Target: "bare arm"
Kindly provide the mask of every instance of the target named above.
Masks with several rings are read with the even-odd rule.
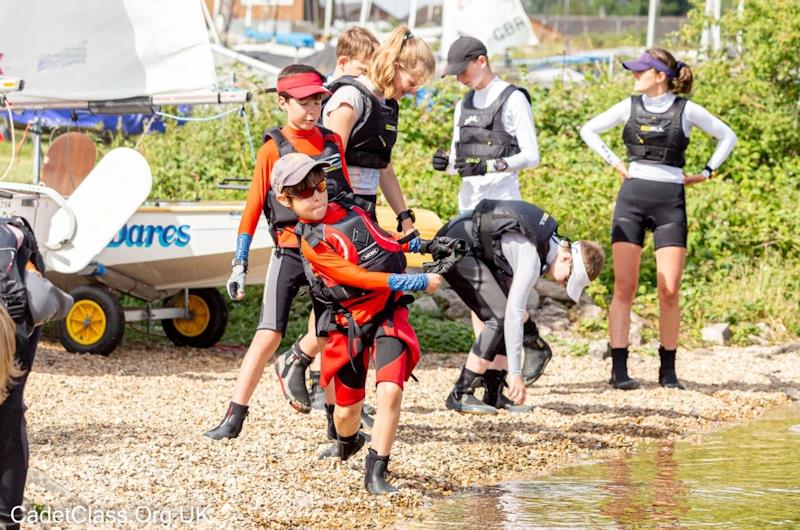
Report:
[[[400,187],[398,180],[391,163],[387,167],[380,170],[380,187],[383,194],[393,211],[397,214],[406,210],[407,208],[403,193]],[[403,233],[408,233],[414,229],[413,222],[407,218],[402,222]]]
[[[332,111],[326,114],[325,126],[330,129],[341,137],[343,152],[347,147],[351,133],[357,120],[357,117],[353,107],[346,103],[342,103],[339,107]]]

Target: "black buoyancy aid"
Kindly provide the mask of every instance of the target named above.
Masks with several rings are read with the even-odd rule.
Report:
[[[323,151],[318,155],[310,157],[314,159],[327,162],[331,165],[324,169],[327,181],[329,202],[338,200],[345,194],[353,192],[345,176],[339,148],[334,139],[334,133],[327,129],[319,127],[323,135],[324,141]],[[268,220],[273,239],[277,240],[277,235],[284,227],[296,225],[297,217],[293,211],[279,203],[275,191],[270,187],[264,206],[264,213]],[[275,141],[280,157],[297,151],[294,147],[282,133],[280,127],[273,127],[264,133],[264,143],[270,140]]]
[[[356,252],[345,252],[344,258],[371,272],[404,273],[406,266],[406,260],[401,244],[377,225],[361,207],[350,204],[342,207],[347,209],[346,214],[336,222],[329,224],[315,224],[297,223],[296,232],[313,248],[324,242],[332,247],[343,246]],[[359,298],[371,292],[354,286],[338,285],[331,285],[325,282],[310,270],[308,264],[304,259],[304,267],[311,286],[312,292],[317,299],[329,305],[336,304],[345,300]]]
[[[364,112],[352,129],[345,152],[345,158],[348,165],[381,169],[387,167],[391,160],[391,151],[397,140],[399,113],[399,105],[395,100],[378,98],[375,94],[355,78],[351,76],[342,76],[327,86],[331,93],[344,86],[353,86],[361,92],[364,102]]]
[[[464,98],[462,102],[459,123],[459,141],[456,146],[456,157],[461,158],[475,156],[485,159],[493,159],[504,158],[519,153],[520,149],[516,137],[510,134],[505,130],[502,118],[503,106],[513,92],[518,90],[522,92],[530,103],[530,95],[525,89],[509,84],[490,105],[483,109],[479,109],[474,106],[473,100],[475,91],[471,90]]]
[[[654,113],[647,110],[644,106],[641,95],[631,96],[631,111],[630,116],[623,130],[623,141],[627,148],[627,154],[629,162],[639,162],[661,164],[681,168],[685,166],[685,152],[690,140],[685,134],[682,125],[682,115],[688,99],[676,97],[669,109],[662,113]]]
[[[493,265],[509,276],[513,275],[513,270],[503,255],[500,241],[503,234],[510,232],[519,232],[536,246],[540,261],[542,273],[547,270],[547,258],[551,237],[556,233],[558,225],[557,221],[540,208],[527,202],[506,200],[502,201],[485,199],[479,202],[472,214],[472,246],[480,250],[481,258],[488,264]]]
[[[43,259],[39,251],[34,233],[27,221],[20,217],[0,218],[0,277],[0,299],[16,324],[18,339],[25,339],[30,335],[34,328],[33,318],[30,310],[25,281],[25,270],[28,262],[32,262],[39,272],[44,273],[44,264]],[[17,239],[13,232],[5,227],[11,225],[23,232],[23,242],[18,250],[17,246]]]

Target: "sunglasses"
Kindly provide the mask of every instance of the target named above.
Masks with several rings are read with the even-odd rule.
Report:
[[[314,185],[311,185],[301,190],[293,190],[287,194],[294,197],[302,199],[308,199],[312,197],[316,191],[320,193],[327,191],[327,179],[323,179]]]

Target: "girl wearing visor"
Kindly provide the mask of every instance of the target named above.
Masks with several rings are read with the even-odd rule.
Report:
[[[633,72],[635,95],[616,104],[584,125],[579,133],[584,141],[618,172],[622,183],[617,198],[612,224],[612,250],[615,280],[614,294],[609,313],[610,344],[612,355],[612,371],[610,383],[614,388],[626,390],[638,388],[638,383],[627,373],[628,341],[632,303],[637,288],[641,254],[646,230],[653,232],[656,261],[659,303],[660,357],[659,383],[662,387],[684,389],[674,372],[680,325],[679,288],[686,255],[687,223],[684,187],[711,179],[730,154],[736,142],[736,135],[726,124],[702,107],[681,96],[691,93],[693,76],[689,66],[676,60],[668,51],[658,48],[645,50],[636,60],[624,62],[622,66]],[[717,148],[700,172],[684,172],[685,156],[693,126],[718,139]],[[623,140],[626,146],[628,163],[623,162],[601,139],[599,134],[624,122]]]
[[[539,346],[532,339],[539,336],[527,312],[527,301],[540,275],[546,275],[566,288],[568,295],[577,303],[584,288],[600,274],[605,259],[600,244],[590,241],[571,242],[556,235],[558,223],[548,214],[533,204],[515,200],[502,201],[485,199],[476,204],[474,209],[451,220],[437,233],[437,237],[459,238],[467,242],[467,254],[450,271],[443,274],[448,283],[484,324],[473,345],[458,380],[447,398],[446,407],[461,413],[496,414],[499,408],[514,413],[527,412],[532,408],[524,405],[526,381],[523,366],[523,354]],[[483,402],[474,397],[474,388],[485,387]],[[502,394],[506,382],[509,388],[508,397]]]

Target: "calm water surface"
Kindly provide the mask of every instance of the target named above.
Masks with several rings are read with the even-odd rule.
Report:
[[[597,463],[565,469],[551,476],[524,482],[510,482],[491,487],[470,490],[433,505],[422,521],[402,524],[401,528],[417,529],[438,528],[774,528],[800,528],[800,406],[771,414],[765,419],[703,436],[700,443],[664,441],[641,447],[637,452]]]

